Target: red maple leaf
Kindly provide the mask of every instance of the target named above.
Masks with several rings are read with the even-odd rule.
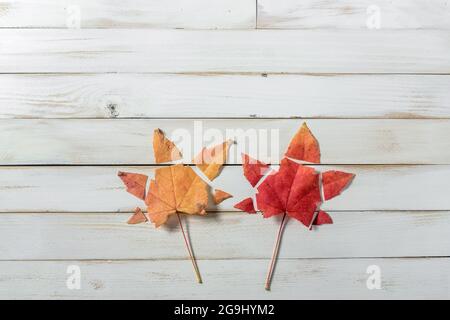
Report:
[[[271,266],[266,283],[266,289],[269,290],[274,263],[277,255],[282,232],[288,216],[294,218],[310,229],[314,225],[333,224],[332,219],[328,214],[320,209],[321,204],[325,201],[333,198],[341,193],[353,180],[354,174],[338,171],[329,171],[321,173],[312,168],[294,161],[298,160],[315,163],[320,163],[320,149],[318,143],[305,122],[292,140],[285,155],[280,164],[279,171],[270,170],[268,165],[243,154],[243,165],[244,175],[253,187],[257,186],[256,200],[257,210],[252,198],[246,198],[234,206],[236,208],[249,213],[256,213],[259,209],[265,218],[283,214],[283,218],[278,235]]]

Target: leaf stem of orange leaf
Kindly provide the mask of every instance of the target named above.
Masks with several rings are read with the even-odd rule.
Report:
[[[283,216],[277,236],[276,241],[276,243],[273,252],[271,262],[267,276],[265,286],[265,290],[270,291],[273,273],[277,259],[279,252],[280,245],[283,232],[287,219],[286,212]]]
[[[190,256],[191,261],[195,272],[198,283],[202,283],[202,279],[198,268],[197,263],[194,256],[187,236],[184,230],[184,229],[181,218],[179,213],[177,213],[177,215],[180,227],[182,232],[186,247]]]

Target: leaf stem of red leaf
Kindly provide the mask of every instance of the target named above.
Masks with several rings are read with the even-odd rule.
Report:
[[[179,213],[177,213],[177,215],[179,223],[183,236],[187,250],[190,256],[191,261],[196,275],[197,281],[198,283],[202,283],[202,279],[198,268],[197,263],[192,250],[187,236],[184,230],[184,229],[181,218]]]
[[[277,259],[279,252],[280,245],[284,227],[287,221],[287,219],[286,212],[283,216],[277,236],[275,246],[273,252],[271,261],[265,284],[265,290],[270,291],[273,273]]]

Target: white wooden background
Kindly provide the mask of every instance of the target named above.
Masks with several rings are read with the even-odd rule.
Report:
[[[191,298],[199,299],[222,298],[346,298],[369,299],[394,298],[450,298],[450,0],[173,0],[169,1],[153,0],[0,0],[0,298],[114,298],[137,299]],[[129,226],[124,223],[137,202],[123,187],[116,174],[119,169],[149,173],[154,162],[151,150],[152,129],[159,126],[169,132],[181,127],[192,131],[194,119],[202,119],[205,128],[235,128],[280,129],[280,147],[274,154],[281,154],[304,117],[321,143],[324,164],[317,168],[340,168],[358,174],[352,186],[341,196],[325,204],[335,223],[310,232],[292,220],[287,225],[271,292],[264,291],[263,284],[279,221],[233,211],[233,204],[251,192],[238,161],[225,168],[217,183],[236,197],[212,208],[209,217],[191,217],[185,220],[205,283],[197,285],[178,228],[173,224],[158,231],[147,225]],[[66,268],[72,264],[82,267],[82,290],[68,290]],[[368,290],[366,268],[372,264],[381,267],[382,289]],[[381,30],[369,30],[366,26],[368,6],[377,5],[381,10]],[[75,5],[81,10],[81,29],[66,28]],[[233,146],[233,154],[239,153],[239,146]]]

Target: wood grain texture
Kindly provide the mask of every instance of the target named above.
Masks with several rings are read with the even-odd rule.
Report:
[[[0,3],[0,28],[67,28],[73,26],[72,21],[76,19],[75,13],[79,12],[79,27],[84,28],[175,28],[200,29],[254,29],[256,22],[256,0],[171,0],[170,4],[157,0],[132,0],[116,1],[94,0],[11,0]]]
[[[0,138],[0,165],[61,164],[155,164],[152,147],[153,129],[160,127],[182,148],[186,163],[192,163],[191,159],[198,154],[202,147],[220,143],[227,139],[232,139],[237,142],[230,149],[228,164],[241,163],[241,153],[245,152],[266,162],[277,163],[282,159],[289,143],[303,121],[298,119],[282,119],[260,120],[253,119],[179,120],[154,119],[150,120],[132,119],[120,120],[50,119],[46,120],[36,119],[0,119],[2,134]],[[319,120],[311,119],[306,122],[320,143],[323,164],[450,164],[450,120],[361,120],[335,119]]]
[[[131,212],[138,204],[143,206],[143,202],[126,192],[122,183],[117,176],[118,170],[144,173],[152,176],[151,167],[4,167],[0,168],[0,212]],[[355,173],[356,177],[351,186],[340,196],[326,202],[322,207],[326,210],[450,210],[450,199],[448,195],[450,176],[450,166],[443,165],[423,166],[320,166],[319,171],[325,171],[331,169]],[[227,200],[218,206],[210,205],[208,211],[233,211],[233,205],[242,199],[255,193],[243,176],[241,167],[225,167],[222,173],[211,186],[233,193],[234,198]]]
[[[450,260],[446,258],[422,259],[373,259],[299,260],[280,260],[275,273],[271,292],[265,292],[263,283],[267,269],[268,260],[233,260],[199,261],[199,266],[205,281],[201,286],[196,284],[189,261],[21,261],[0,262],[0,298],[57,299],[185,299],[187,295],[192,299],[329,299],[449,299],[449,274]],[[367,268],[372,265],[380,266],[382,278],[382,286],[380,290],[369,290],[366,284],[368,277]],[[82,279],[80,290],[68,290],[66,284],[68,276],[66,269],[72,265],[80,266]],[[235,276],[238,269],[240,276]]]
[[[295,73],[429,73],[446,74],[450,73],[450,41],[446,30],[403,30],[399,31],[383,30],[372,32],[365,30],[349,30],[344,32],[337,30],[240,30],[208,31],[168,30],[104,30],[98,29],[76,30],[0,29],[0,36],[2,43],[0,50],[0,73],[61,72],[164,72],[172,73],[225,72],[272,72]]]
[[[12,0],[0,2],[0,299],[90,299],[178,299],[264,299],[337,298],[376,299],[449,298],[450,230],[450,90],[450,0],[347,0],[337,1],[251,0],[174,0],[169,4],[154,0],[105,1],[101,0]],[[262,289],[279,221],[235,211],[232,205],[255,192],[243,176],[239,153],[243,151],[276,164],[303,120],[289,118],[305,118],[321,144],[323,165],[314,166],[319,172],[333,169],[356,173],[354,183],[341,195],[321,206],[332,215],[334,224],[309,231],[293,219],[287,224],[271,293]],[[238,143],[232,147],[229,163],[212,185],[235,195],[218,206],[209,204],[209,216],[184,218],[205,284],[197,286],[178,227],[174,221],[158,230],[147,224],[129,227],[125,222],[132,209],[144,203],[126,192],[117,174],[118,170],[153,174],[152,129],[162,127],[183,149],[188,163],[202,145],[213,144],[212,135],[223,134],[214,141],[237,136]],[[68,265],[81,266],[82,290],[68,290],[66,286]],[[381,267],[382,290],[368,290],[366,284],[370,264]],[[381,8],[381,30],[369,30],[366,25],[369,4]],[[207,135],[203,141],[183,145],[179,137],[200,136],[194,129],[195,122]],[[79,30],[69,25],[78,7],[81,13]],[[248,133],[258,135],[249,148]],[[229,129],[256,129],[241,133]],[[197,118],[215,118],[198,122]]]
[[[309,0],[258,0],[258,28],[303,29],[317,29],[321,28],[344,29],[358,29],[367,28],[366,22],[373,13],[368,7],[377,6],[380,11],[380,28],[385,29],[450,29],[450,2],[446,0],[397,0],[393,1],[387,0],[342,0],[338,1],[328,0],[323,1]]]
[[[306,75],[212,75],[94,74],[4,74],[0,76],[0,118],[128,118],[132,117],[147,118],[205,117],[228,118],[285,118],[296,117],[319,118],[450,118],[450,76],[440,75],[339,75],[332,76]]]
[[[0,260],[40,260],[139,259],[166,260],[187,259],[187,254],[176,217],[168,221],[168,225],[157,229],[149,224],[132,226],[125,224],[129,214],[99,213],[1,213],[0,218]],[[399,257],[436,256],[450,256],[450,240],[447,235],[450,227],[450,211],[402,212],[389,211],[371,212],[329,212],[335,224],[329,226],[322,226],[310,232],[294,219],[290,219],[283,234],[283,244],[280,251],[280,258],[292,259],[301,258]],[[212,213],[205,217],[193,216],[182,219],[189,234],[197,259],[269,259],[272,252],[275,237],[281,220],[276,218],[264,219],[259,215],[251,215],[239,212],[226,212],[222,213]]]

